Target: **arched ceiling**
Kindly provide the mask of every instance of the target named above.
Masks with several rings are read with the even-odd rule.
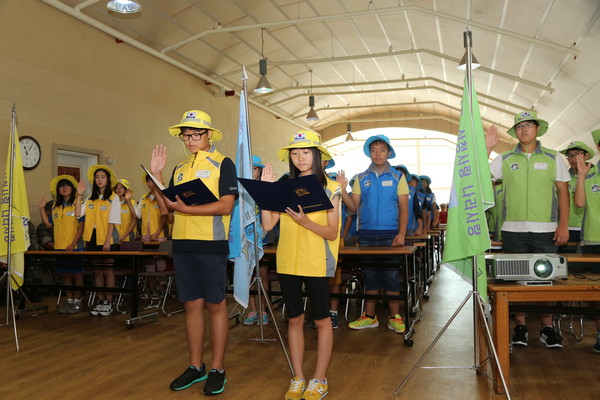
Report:
[[[473,52],[482,67],[473,73],[484,126],[493,123],[500,126],[504,147],[513,142],[505,133],[512,124],[514,113],[532,108],[551,125],[543,140],[546,146],[558,149],[574,139],[591,143],[590,130],[600,128],[600,67],[600,2],[596,0],[208,0],[139,0],[143,11],[130,16],[107,11],[106,0],[40,0],[211,83],[217,97],[230,90],[240,93],[243,65],[249,74],[248,89],[254,89],[260,76],[258,61],[263,57],[268,60],[268,79],[275,90],[268,94],[249,94],[252,103],[300,126],[320,132],[326,140],[345,132],[348,121],[364,129],[379,126],[407,126],[456,133],[460,110],[464,72],[456,68],[464,52],[463,33],[468,25],[473,37]],[[310,122],[305,120],[310,92],[315,96],[315,109],[321,119]]]

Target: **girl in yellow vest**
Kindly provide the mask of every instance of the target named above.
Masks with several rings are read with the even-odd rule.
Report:
[[[328,386],[326,375],[331,356],[333,344],[333,332],[329,310],[329,278],[333,276],[336,268],[341,225],[340,218],[340,184],[326,177],[320,160],[328,160],[332,157],[321,144],[320,138],[317,134],[306,131],[299,131],[291,137],[290,144],[279,150],[278,156],[280,160],[289,162],[290,179],[313,174],[317,176],[334,207],[332,209],[305,214],[300,206],[297,211],[287,208],[285,214],[261,209],[263,229],[268,232],[280,220],[280,235],[277,251],[277,270],[284,301],[289,318],[288,337],[292,365],[296,376],[292,378],[285,400],[319,400],[328,394]],[[304,314],[302,292],[303,283],[310,299],[313,310],[313,316],[317,329],[317,359],[314,377],[307,384],[303,370],[304,346]],[[261,180],[271,182],[276,181],[271,164],[267,163],[263,171]]]
[[[115,193],[119,196],[119,200],[121,205],[121,224],[115,227],[119,236],[118,243],[134,241],[135,239],[135,226],[136,228],[138,218],[135,211],[136,202],[132,199],[133,193],[130,187],[129,181],[125,179],[119,179],[115,187]]]
[[[108,167],[101,165],[94,165],[88,168],[87,175],[89,181],[92,185],[92,195],[82,203],[81,199],[86,189],[85,181],[81,180],[77,188],[76,207],[78,217],[85,217],[83,238],[86,243],[86,251],[110,251],[112,245],[118,241],[118,232],[114,227],[121,224],[121,207],[118,195],[112,191],[117,182],[114,172]],[[111,261],[103,260],[111,266],[105,268],[99,267],[94,268],[94,276],[95,286],[115,287],[115,276]],[[113,294],[98,292],[98,301],[96,305],[89,313],[93,316],[109,316],[113,310]]]
[[[135,209],[136,215],[141,221],[141,232],[140,232],[142,241],[162,241],[166,240],[165,231],[165,227],[167,220],[167,215],[162,215],[157,201],[153,193],[154,187],[154,183],[150,177],[144,172],[142,175],[142,182],[147,185],[149,192],[140,198],[140,200]]]
[[[84,226],[83,221],[75,216],[75,203],[77,183],[73,177],[68,175],[61,175],[52,179],[50,183],[50,190],[55,199],[50,215],[45,210],[46,201],[43,197],[40,202],[40,212],[42,220],[47,228],[53,227],[54,239],[54,249],[70,251],[83,249],[82,235]],[[70,285],[83,286],[83,269],[81,265],[76,265],[81,261],[75,261],[75,264],[71,264],[67,261],[61,261],[55,271],[62,274],[62,285]],[[81,311],[81,291],[66,290],[67,302],[58,309],[59,313],[66,314],[73,314]]]

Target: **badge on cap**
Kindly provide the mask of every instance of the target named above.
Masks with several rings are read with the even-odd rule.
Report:
[[[190,112],[186,115],[186,119],[195,119],[196,117],[196,113],[194,112]]]
[[[295,136],[294,135],[294,140],[302,140],[306,139],[306,136],[304,132],[297,132]]]

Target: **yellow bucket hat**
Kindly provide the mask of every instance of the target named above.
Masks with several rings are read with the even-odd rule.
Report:
[[[89,182],[93,184],[94,180],[94,176],[97,170],[102,169],[108,171],[110,175],[111,189],[115,187],[117,180],[116,176],[113,170],[108,167],[104,165],[102,165],[96,164],[89,167],[87,173],[87,177]]]
[[[512,137],[517,138],[515,130],[515,126],[521,122],[534,120],[539,124],[540,128],[537,137],[541,137],[547,132],[548,128],[548,122],[537,117],[537,113],[534,111],[523,111],[517,114],[516,114],[514,118],[514,122],[513,126],[509,129],[507,133]]]
[[[278,150],[278,158],[282,161],[289,161],[289,150],[295,148],[305,148],[316,147],[321,152],[322,156],[322,160],[331,160],[332,157],[327,150],[321,143],[321,139],[319,135],[315,133],[304,130],[300,130],[291,136],[289,145]]]
[[[580,141],[574,141],[569,144],[564,150],[558,151],[562,154],[566,156],[567,152],[572,149],[579,149],[589,154],[589,158],[592,158],[595,154],[593,150],[588,146],[584,143]]]
[[[212,131],[211,136],[211,141],[217,141],[222,139],[222,132],[217,129],[212,127],[211,117],[206,113],[202,111],[198,110],[191,110],[184,113],[180,123],[169,128],[169,131],[172,136],[179,136],[182,127],[186,127],[202,129],[208,129]]]
[[[131,189],[129,181],[126,179],[118,179],[117,182],[118,183],[122,184],[125,188],[130,190]],[[116,184],[115,185],[116,187]]]
[[[69,175],[61,175],[54,177],[50,182],[50,190],[53,196],[55,196],[58,183],[63,180],[69,181],[73,186],[75,190],[76,190],[78,186],[78,182],[75,179],[75,178]]]
[[[592,130],[591,134],[595,145],[597,146],[600,142],[600,129],[598,129],[593,131]]]

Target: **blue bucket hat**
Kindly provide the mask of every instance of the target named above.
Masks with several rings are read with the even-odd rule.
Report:
[[[431,185],[431,178],[429,178],[429,177],[425,175],[422,175],[418,177],[419,179],[419,181],[424,179],[429,183],[427,184]]]
[[[411,174],[409,172],[407,168],[404,164],[399,164],[401,165],[394,166],[394,169],[399,170],[402,172],[405,177],[410,177]]]
[[[263,168],[266,166],[264,165],[263,165],[260,157],[255,155],[253,155],[252,158],[253,162],[253,166],[261,168]]]
[[[325,169],[329,169],[334,167],[335,165],[335,161],[333,159],[329,159],[327,164],[325,168]]]
[[[368,157],[370,157],[370,145],[375,141],[382,141],[388,144],[390,151],[390,156],[387,158],[390,159],[395,158],[396,155],[388,137],[384,135],[376,135],[368,138],[365,143],[363,147],[364,154]]]

